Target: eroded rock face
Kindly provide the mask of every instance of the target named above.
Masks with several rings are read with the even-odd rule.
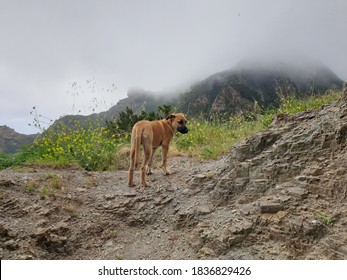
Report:
[[[230,220],[222,225],[217,225],[219,219],[211,219],[208,227],[198,224],[193,233],[194,240],[200,240],[192,244],[202,256],[214,256],[236,258],[244,257],[238,248],[252,248],[254,258],[268,258],[267,252],[275,258],[347,258],[346,249],[343,245],[347,237],[346,223],[347,203],[347,163],[346,152],[347,122],[345,96],[341,101],[324,107],[320,110],[301,113],[295,116],[283,115],[276,118],[268,131],[258,133],[233,147],[225,163],[226,169],[212,180],[215,186],[209,195],[210,202],[223,208],[230,208]],[[269,243],[281,244],[283,250],[269,248]],[[235,234],[233,227],[243,228],[246,223],[248,229]],[[334,234],[338,240],[333,242],[329,234]]]

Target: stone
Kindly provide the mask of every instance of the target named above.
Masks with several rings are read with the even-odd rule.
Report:
[[[197,214],[205,215],[211,213],[211,209],[207,206],[200,206],[196,207],[196,210]]]
[[[115,199],[115,195],[113,194],[108,194],[104,195],[104,196],[107,201]]]
[[[4,247],[10,250],[14,250],[18,249],[19,245],[17,241],[13,239],[11,239],[3,243]]]
[[[135,193],[126,193],[122,196],[127,197],[136,197],[137,194]]]
[[[204,256],[208,256],[213,257],[217,255],[215,251],[214,250],[214,249],[208,247],[204,247],[200,249],[198,253],[200,255]]]
[[[16,184],[13,180],[4,179],[0,179],[0,186],[3,186],[8,187],[12,186]]]
[[[283,210],[283,205],[282,205],[279,203],[269,201],[265,201],[260,203],[260,209],[261,213],[266,213],[273,214],[278,212],[282,210]]]
[[[309,192],[305,189],[300,187],[291,187],[286,189],[286,192],[288,195],[300,198],[304,198],[307,197],[308,193]]]

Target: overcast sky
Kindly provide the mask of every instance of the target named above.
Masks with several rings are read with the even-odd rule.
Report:
[[[32,122],[31,108],[35,106],[39,114],[54,119],[62,115],[76,113],[80,109],[82,114],[105,110],[125,97],[129,87],[136,86],[155,91],[176,89],[212,74],[232,67],[241,60],[256,56],[270,59],[274,55],[290,59],[294,53],[324,62],[343,79],[347,81],[347,0],[341,0],[182,0],[61,0],[57,1],[41,0],[0,0],[0,125],[7,125],[22,133],[34,133],[39,132],[27,125]]]

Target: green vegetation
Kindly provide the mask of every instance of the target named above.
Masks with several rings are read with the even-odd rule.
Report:
[[[0,170],[3,169],[13,166],[19,165],[25,162],[32,156],[34,156],[33,154],[30,146],[25,146],[27,147],[22,148],[20,152],[16,154],[7,154],[0,152]]]
[[[305,111],[318,109],[322,106],[336,101],[341,97],[341,93],[336,91],[328,91],[322,95],[315,95],[307,97],[303,99],[297,98],[299,97],[290,96],[281,100],[280,106],[277,113],[283,113],[294,114]]]
[[[62,189],[63,183],[59,175],[53,173],[49,173],[44,175],[43,175],[37,180],[29,180],[24,186],[24,191],[31,194],[37,194],[40,199],[44,199],[50,196],[56,195],[63,191]]]
[[[249,120],[243,116],[235,116],[227,118],[220,116],[210,120],[196,119],[191,120],[188,124],[189,126],[189,133],[184,135],[177,134],[173,141],[173,146],[191,156],[198,157],[203,159],[216,158],[220,155],[230,150],[230,149],[233,144],[241,139],[245,138],[252,134],[265,128],[260,118],[263,119],[263,117],[259,115],[259,120]]]
[[[65,167],[73,165],[77,165],[87,170],[101,171],[105,170],[124,169],[128,168],[128,155],[130,147],[130,130],[134,123],[141,119],[155,119],[162,118],[175,109],[170,106],[158,107],[158,113],[147,113],[143,112],[138,116],[129,108],[120,115],[119,120],[109,121],[103,126],[90,122],[88,126],[80,125],[76,119],[72,126],[62,123],[53,129],[48,129],[31,145],[27,146],[15,155],[0,154],[0,169],[23,164],[53,165],[55,167]],[[188,126],[190,130],[188,134],[177,134],[172,143],[170,150],[173,154],[186,154],[190,156],[205,159],[216,158],[220,155],[229,151],[234,143],[268,127],[276,114],[281,113],[295,114],[302,111],[317,109],[323,105],[338,100],[341,93],[330,91],[322,95],[308,97],[303,99],[295,97],[289,97],[281,100],[278,109],[267,109],[260,113],[255,114],[231,116],[224,115],[212,116],[209,120],[199,117],[189,119]],[[59,178],[51,178],[54,184],[48,189],[42,190],[42,197],[49,195],[50,188],[59,188]],[[34,186],[27,186],[28,191],[33,190]]]
[[[28,182],[24,185],[24,189],[27,193],[31,193],[35,191],[38,187],[37,183],[34,181],[30,181]]]
[[[44,133],[42,138],[34,142],[32,148],[38,156],[38,157],[30,159],[34,163],[52,163],[57,162],[58,164],[63,166],[70,163],[76,163],[86,170],[105,170],[109,166],[113,164],[113,153],[116,152],[122,142],[127,140],[125,139],[118,139],[118,141],[114,141],[112,137],[109,136],[109,131],[102,127],[100,128],[81,128],[76,130],[72,130],[67,126],[62,124],[58,127],[58,131],[49,130]]]
[[[317,212],[316,215],[320,218],[324,225],[328,226],[326,227],[331,227],[333,226],[335,222],[335,218],[326,214],[325,212],[319,211],[321,212]]]

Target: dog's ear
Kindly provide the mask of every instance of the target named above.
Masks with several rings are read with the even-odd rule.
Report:
[[[171,114],[167,116],[166,120],[169,120],[175,118],[175,115],[173,114]]]

